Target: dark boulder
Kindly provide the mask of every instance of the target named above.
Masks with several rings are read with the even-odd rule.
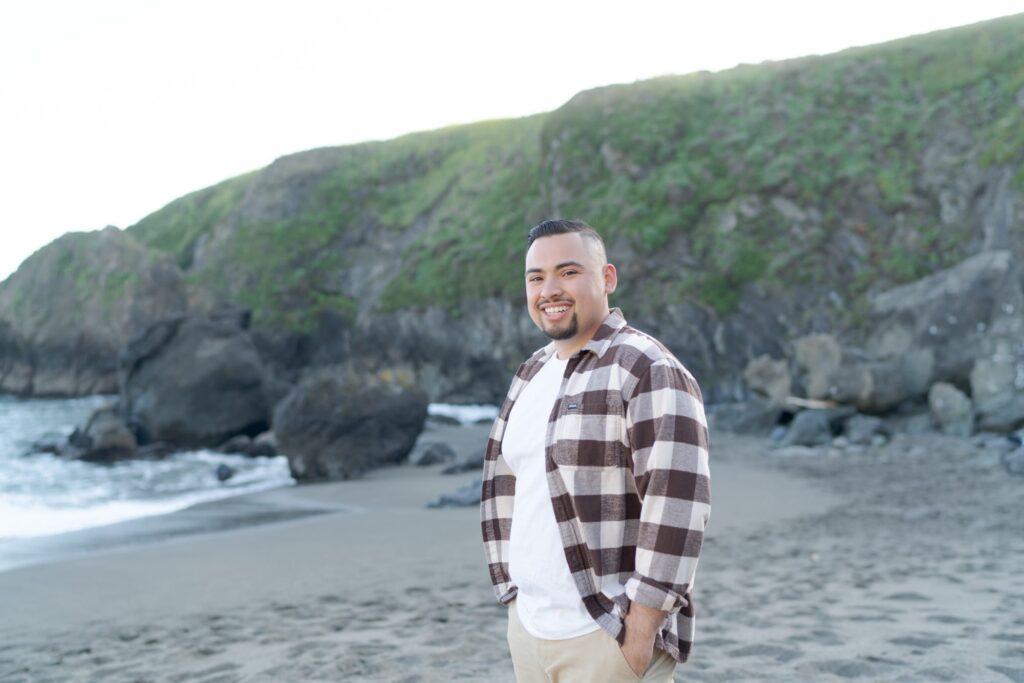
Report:
[[[220,482],[226,481],[233,477],[236,473],[236,469],[223,463],[218,465],[215,471],[215,475]]]
[[[806,410],[797,414],[790,425],[788,430],[779,443],[779,447],[798,446],[816,446],[831,443],[832,433],[829,422],[828,416],[824,410]]]
[[[267,395],[267,372],[247,332],[248,316],[237,311],[218,315],[181,317],[155,323],[130,342],[121,355],[121,396],[122,414],[142,442],[163,441],[182,447],[214,447],[239,434],[255,436],[269,427],[270,406]]]
[[[254,438],[247,454],[255,457],[272,457],[278,455],[278,450],[276,437],[272,431],[268,431],[259,435]]]
[[[65,457],[93,462],[109,462],[133,458],[136,454],[137,442],[133,433],[120,418],[114,406],[105,406],[94,411],[84,428],[75,430],[69,437],[67,446],[60,453]]]
[[[424,427],[428,402],[426,393],[371,375],[344,374],[324,369],[304,380],[275,408],[273,422],[279,450],[287,456],[293,476],[302,481],[349,479],[375,467],[402,462],[408,455]]]
[[[244,434],[240,434],[229,439],[216,448],[219,452],[227,454],[247,454],[252,446],[252,438]]]
[[[712,432],[719,431],[741,434],[768,435],[780,421],[785,411],[776,404],[757,398],[753,398],[747,401],[739,402],[722,403],[706,406],[709,428]]]
[[[216,449],[221,453],[245,455],[252,457],[272,457],[277,454],[276,443],[271,432],[266,432],[254,438],[245,434],[241,434],[228,439]]]

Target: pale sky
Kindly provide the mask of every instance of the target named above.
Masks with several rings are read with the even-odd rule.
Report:
[[[1024,0],[807,2],[803,1],[631,2],[520,0],[516,2],[379,0],[358,2],[303,0],[280,2],[221,0],[42,0],[0,4],[0,281],[34,251],[67,231],[128,226],[183,194],[268,164],[279,156],[311,148],[393,137],[408,132],[554,110],[580,90],[603,85],[834,51],[1023,12]]]

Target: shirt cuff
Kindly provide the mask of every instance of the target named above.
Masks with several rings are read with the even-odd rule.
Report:
[[[626,582],[625,591],[627,596],[631,601],[672,614],[677,613],[689,603],[685,597],[670,589],[666,589],[663,585],[654,582],[635,572]]]

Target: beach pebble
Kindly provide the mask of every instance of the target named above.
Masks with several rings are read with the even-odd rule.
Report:
[[[467,459],[456,462],[446,467],[442,470],[442,474],[448,475],[457,474],[480,470],[483,465],[483,455],[481,453]]]
[[[885,429],[885,424],[882,419],[872,416],[858,414],[849,418],[844,425],[845,435],[850,444],[864,445],[868,445],[872,443],[872,439],[877,435],[883,434]]]
[[[428,504],[428,508],[464,507],[477,505],[480,503],[481,485],[481,479],[476,479],[450,494],[443,494],[438,500]]]
[[[217,450],[223,453],[232,454],[246,454],[251,446],[252,440],[248,435],[241,434],[232,437],[220,445]]]
[[[1024,446],[1011,452],[1007,453],[1002,456],[1002,463],[1008,473],[1018,475],[1024,475]]]
[[[776,425],[772,430],[769,436],[769,440],[773,443],[779,443],[785,435],[787,431],[787,427],[780,425]]]

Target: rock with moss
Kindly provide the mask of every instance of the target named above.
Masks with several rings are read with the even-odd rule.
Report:
[[[167,255],[143,246],[118,228],[108,227],[98,232],[68,233],[33,254],[0,287],[0,334],[0,338],[19,340],[0,344],[0,368],[13,366],[16,370],[1,377],[0,391],[35,395],[70,396],[94,393],[114,393],[117,389],[117,353],[128,340],[154,321],[185,312],[187,303],[180,271]]]

